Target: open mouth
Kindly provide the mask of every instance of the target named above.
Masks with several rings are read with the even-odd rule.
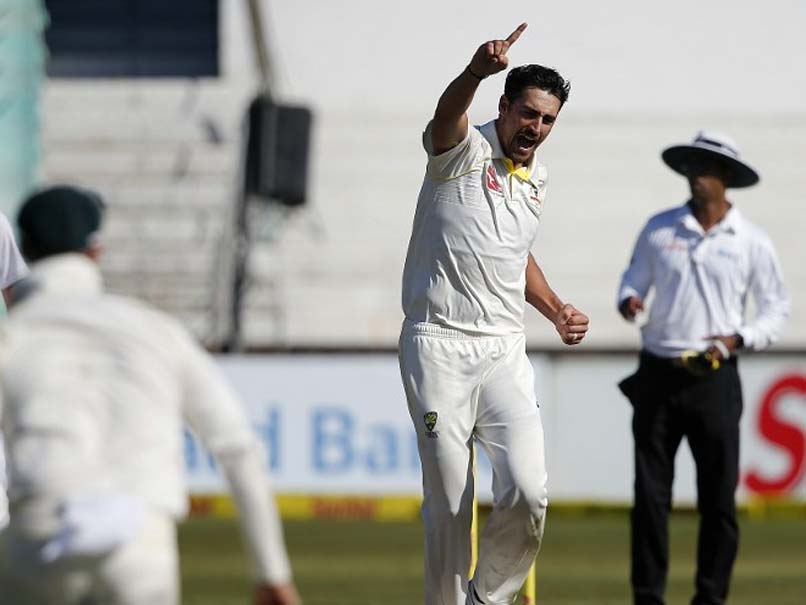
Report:
[[[515,137],[515,142],[518,153],[525,155],[531,153],[537,145],[537,139],[534,137],[525,133],[520,133]]]

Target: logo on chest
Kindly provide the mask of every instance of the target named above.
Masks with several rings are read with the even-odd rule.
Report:
[[[739,254],[734,251],[722,248],[721,248],[716,251],[716,255],[720,258],[726,260],[734,262],[739,262]]]
[[[500,194],[503,194],[503,188],[498,180],[496,173],[492,165],[488,165],[486,173],[486,185],[488,190],[494,191]]]
[[[542,209],[543,202],[540,189],[545,185],[545,181],[539,179],[537,185],[532,184],[530,188],[528,193],[528,197],[530,201],[538,210]]]
[[[685,242],[674,241],[665,244],[661,247],[668,252],[687,252],[689,248]]]

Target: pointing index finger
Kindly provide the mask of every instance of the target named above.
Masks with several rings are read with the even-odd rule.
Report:
[[[512,45],[516,42],[527,27],[527,23],[525,22],[517,27],[506,39],[505,41],[508,45]]]

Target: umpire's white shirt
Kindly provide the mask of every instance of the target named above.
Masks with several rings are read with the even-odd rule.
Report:
[[[265,479],[262,453],[241,405],[209,357],[174,319],[136,301],[102,292],[100,273],[95,263],[79,254],[64,254],[34,264],[30,278],[21,284],[25,298],[13,307],[0,350],[0,368],[2,372],[2,423],[5,436],[12,524],[15,508],[36,510],[36,502],[46,505],[103,493],[128,494],[152,509],[180,519],[187,511],[182,434],[185,420],[220,462],[239,505],[260,579],[284,582],[290,574],[281,533]],[[45,514],[37,522],[48,522]]]
[[[423,136],[423,144],[428,154],[427,170],[419,196],[403,276],[403,309],[408,322],[434,324],[458,330],[469,335],[503,335],[522,332],[525,300],[525,271],[529,252],[536,236],[546,191],[546,168],[534,159],[525,171],[511,172],[499,142],[494,120],[480,127],[471,127],[465,140],[443,154],[433,155],[430,123]]]
[[[733,207],[719,223],[705,232],[686,204],[660,213],[652,217],[639,235],[629,266],[623,275],[618,295],[618,303],[633,295],[645,300],[650,290],[655,289],[647,323],[642,328],[643,347],[653,354],[664,357],[675,357],[687,350],[703,350],[708,348],[708,336],[741,334],[746,347],[757,350],[765,348],[775,341],[789,312],[789,302],[776,253],[768,236]],[[752,295],[756,306],[755,318],[745,318],[748,294]]]

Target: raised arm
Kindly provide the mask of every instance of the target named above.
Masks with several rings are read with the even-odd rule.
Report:
[[[450,83],[439,99],[432,123],[432,146],[435,154],[440,154],[453,148],[466,138],[468,130],[467,111],[482,79],[506,69],[508,62],[507,52],[527,27],[527,23],[523,23],[505,39],[485,42],[476,51],[467,67]]]
[[[580,343],[588,332],[589,320],[587,316],[570,304],[562,302],[558,295],[551,289],[542,271],[530,252],[528,259],[526,271],[526,282],[525,297],[527,302],[553,323],[563,343],[570,345],[575,345]]]

